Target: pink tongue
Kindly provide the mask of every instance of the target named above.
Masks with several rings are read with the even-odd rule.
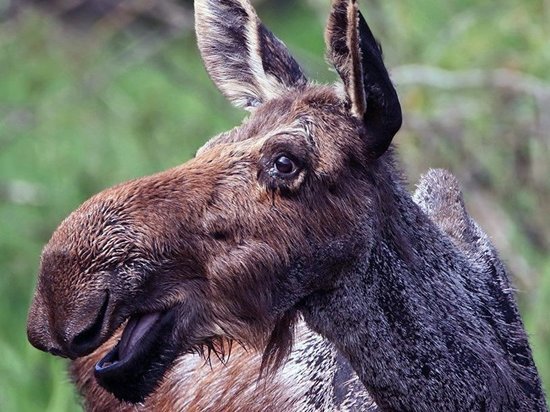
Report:
[[[119,359],[122,360],[126,358],[134,349],[141,339],[152,327],[161,315],[162,314],[158,313],[150,313],[142,316],[130,318],[123,332],[119,345]]]

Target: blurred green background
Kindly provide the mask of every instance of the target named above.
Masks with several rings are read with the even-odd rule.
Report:
[[[50,1],[0,0],[0,411],[80,411],[78,400],[67,378],[64,361],[41,353],[28,345],[25,333],[26,312],[34,285],[41,248],[61,220],[89,196],[115,183],[156,172],[186,161],[207,138],[240,122],[244,115],[227,104],[208,79],[198,57],[194,39],[191,1],[159,0],[98,0]],[[404,107],[405,125],[395,140],[412,185],[428,167],[446,167],[456,174],[463,184],[469,209],[492,237],[507,264],[517,288],[521,309],[547,393],[550,383],[550,0],[445,0],[403,0],[399,1],[359,0],[362,9],[382,44]],[[290,1],[266,0],[255,2],[263,19],[288,45],[313,79],[333,82],[334,78],[323,60],[323,26],[329,6],[329,0]]]

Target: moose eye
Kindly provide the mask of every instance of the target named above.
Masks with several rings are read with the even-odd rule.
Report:
[[[289,157],[282,155],[284,156],[279,156],[275,161],[274,165],[277,172],[283,175],[289,175],[293,173],[297,168],[295,162],[291,159]]]

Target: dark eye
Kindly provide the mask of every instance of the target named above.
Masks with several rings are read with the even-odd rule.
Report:
[[[279,156],[275,161],[274,165],[276,170],[281,174],[286,175],[292,174],[296,169],[296,166],[293,160],[288,157],[283,155],[284,156]]]

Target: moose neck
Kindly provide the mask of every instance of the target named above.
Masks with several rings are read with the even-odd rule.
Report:
[[[385,179],[387,186],[380,188],[385,210],[393,210],[392,215],[380,221],[374,234],[365,228],[365,247],[356,260],[340,273],[334,289],[329,292],[317,293],[305,300],[302,309],[306,322],[315,330],[331,340],[349,361],[382,410],[417,410],[545,410],[544,400],[525,334],[513,298],[500,291],[490,290],[481,269],[467,258],[413,201],[398,178]],[[521,355],[512,360],[509,351]]]

